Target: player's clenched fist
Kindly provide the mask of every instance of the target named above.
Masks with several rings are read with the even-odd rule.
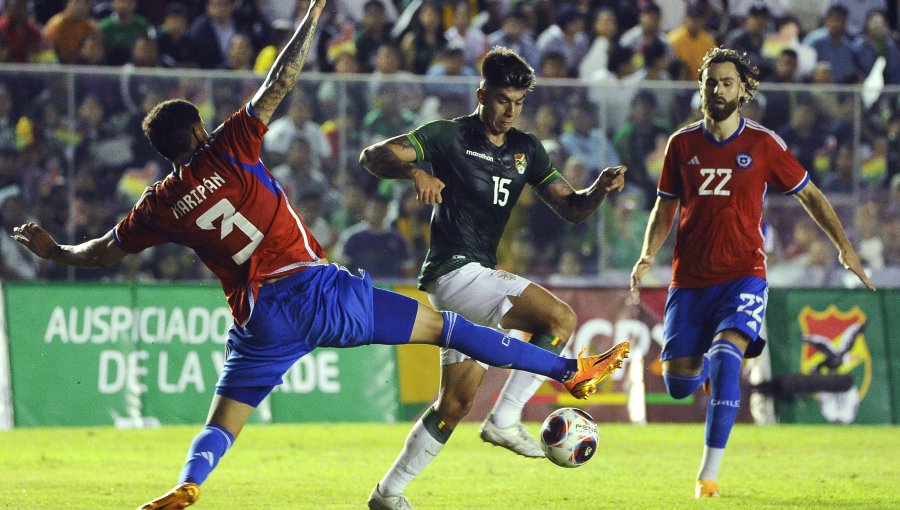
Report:
[[[414,168],[411,173],[412,179],[416,193],[417,199],[424,204],[429,205],[442,203],[441,192],[446,185],[441,180],[418,168]]]

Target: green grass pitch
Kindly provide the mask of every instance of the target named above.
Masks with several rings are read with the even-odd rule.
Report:
[[[895,427],[839,426],[738,426],[733,432],[719,480],[723,498],[710,501],[694,501],[693,488],[703,441],[703,424],[634,426],[622,424],[601,424],[600,451],[587,465],[576,469],[562,469],[545,460],[524,459],[479,441],[476,423],[459,426],[442,454],[409,487],[407,495],[416,509],[668,509],[857,509],[900,508],[900,429]],[[411,424],[319,424],[248,426],[205,485],[196,509],[364,509],[369,492],[395,458]],[[0,509],[131,509],[173,487],[196,425],[125,431],[107,428],[21,429],[0,433]]]

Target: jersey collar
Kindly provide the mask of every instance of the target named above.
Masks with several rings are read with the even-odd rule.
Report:
[[[746,119],[741,115],[739,125],[735,132],[730,136],[724,140],[720,141],[716,140],[714,136],[707,130],[706,125],[705,118],[701,121],[703,128],[703,133],[705,137],[713,143],[719,146],[723,146],[727,144],[736,138],[743,130],[746,124]]]

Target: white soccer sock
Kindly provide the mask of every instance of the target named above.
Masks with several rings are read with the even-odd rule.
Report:
[[[434,438],[426,429],[420,418],[415,424],[407,438],[403,449],[394,463],[379,484],[381,492],[384,496],[401,496],[408,485],[432,460],[440,452],[444,445]]]
[[[723,448],[715,448],[707,446],[704,446],[703,458],[700,470],[698,474],[698,479],[717,481],[718,472],[724,455],[725,449]]]
[[[521,421],[522,411],[525,405],[540,387],[546,379],[545,377],[522,371],[516,370],[511,372],[490,414],[493,423],[500,428],[507,428]]]

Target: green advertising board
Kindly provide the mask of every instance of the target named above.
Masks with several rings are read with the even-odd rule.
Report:
[[[895,406],[891,395],[888,331],[897,331],[900,307],[893,303],[894,316],[886,321],[884,306],[892,297],[896,300],[897,294],[856,290],[835,290],[771,289],[766,316],[773,375],[777,377],[784,374],[853,375],[853,386],[849,391],[808,393],[776,401],[776,409],[781,422],[820,423],[854,423],[877,424],[894,422],[891,409]]]
[[[5,284],[10,369],[15,427],[107,425],[131,427],[204,422],[224,359],[224,344],[233,320],[218,286],[195,284],[169,285],[91,284]],[[318,349],[301,359],[287,372],[284,383],[260,406],[253,419],[259,421],[393,421],[398,415],[398,391],[395,350],[388,346],[369,346],[352,349]]]

